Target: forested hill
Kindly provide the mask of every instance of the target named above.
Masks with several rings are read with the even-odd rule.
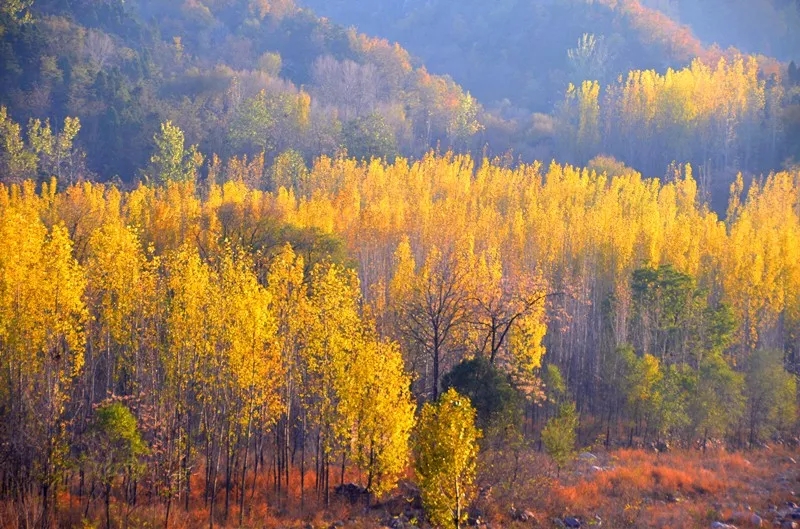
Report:
[[[487,104],[508,100],[512,105],[533,111],[548,112],[561,99],[567,82],[578,82],[587,78],[604,82],[612,81],[630,70],[680,68],[708,52],[690,30],[658,11],[644,6],[635,0],[616,1],[556,0],[539,1],[505,0],[495,2],[430,0],[360,2],[356,0],[300,0],[303,4],[342,23],[355,25],[362,30],[397,41],[424,60],[433,71],[447,73]],[[592,34],[598,38],[597,52],[591,64],[570,60],[568,50],[574,48],[583,34]]]
[[[49,120],[55,130],[68,115],[81,120],[77,143],[86,153],[86,169],[99,178],[119,177],[129,182],[145,167],[153,149],[153,136],[161,123],[170,120],[184,131],[187,142],[226,159],[235,153],[270,159],[291,147],[307,159],[346,148],[352,156],[420,155],[438,144],[445,148],[456,145],[476,130],[477,103],[446,77],[431,76],[422,68],[413,68],[408,54],[400,47],[350,31],[297,8],[291,1],[224,0],[173,2],[141,0],[16,1],[4,1],[0,22],[3,44],[0,50],[0,104],[8,107],[10,117],[24,126],[30,118]]]
[[[0,11],[0,170],[7,181],[57,176],[69,182],[84,179],[135,181],[152,176],[151,158],[156,149],[155,134],[169,121],[189,146],[196,144],[201,175],[213,173],[213,163],[237,158],[247,169],[251,184],[268,189],[277,164],[301,173],[317,156],[344,153],[356,158],[394,159],[398,155],[418,159],[429,150],[471,152],[475,158],[505,155],[507,161],[557,160],[586,166],[596,156],[610,156],[648,176],[663,176],[672,162],[691,163],[701,184],[701,197],[725,208],[730,184],[740,171],[748,180],[800,161],[800,72],[773,59],[705,46],[690,31],[661,12],[635,1],[555,0],[544,2],[376,2],[365,8],[348,1],[305,2],[333,18],[322,18],[289,0],[186,0],[178,3],[149,0],[5,0]],[[453,75],[434,75],[400,45],[406,45],[437,73]],[[337,23],[358,23],[358,29],[347,29]]]
[[[696,35],[704,41],[718,43],[722,46],[735,46],[749,53],[760,53],[776,57],[785,61],[797,61],[800,57],[800,3],[796,0],[644,0],[646,4],[661,11],[674,19],[691,26]]]

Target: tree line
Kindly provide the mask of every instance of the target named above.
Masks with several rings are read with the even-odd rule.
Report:
[[[560,111],[560,138],[562,155],[583,164],[599,153],[614,156],[647,174],[661,174],[672,160],[691,162],[698,172],[698,179],[705,197],[715,196],[715,205],[721,204],[736,173],[762,174],[795,157],[792,135],[793,127],[788,110],[795,105],[798,90],[793,77],[766,77],[756,58],[737,55],[730,59],[722,58],[715,64],[695,59],[690,66],[680,70],[668,69],[663,75],[653,70],[633,71],[606,86],[591,80],[569,86]]]
[[[288,2],[196,2],[177,5],[143,1],[76,4],[43,0],[39,2],[10,2],[0,10],[3,40],[1,105],[6,106],[0,157],[13,156],[14,145],[36,133],[27,123],[49,124],[53,135],[69,137],[75,156],[64,162],[72,176],[130,183],[140,180],[153,148],[152,131],[168,120],[182,129],[188,142],[225,160],[246,155],[254,171],[259,160],[262,177],[285,151],[293,150],[309,165],[319,154],[334,157],[345,151],[357,158],[421,157],[432,148],[492,156],[502,153],[528,161],[556,158],[582,165],[598,154],[610,154],[648,176],[661,175],[672,160],[693,163],[704,193],[713,193],[713,206],[722,212],[728,187],[739,170],[752,175],[794,163],[800,155],[796,132],[800,123],[796,70],[761,56],[744,56],[734,51],[704,50],[696,43],[685,46],[683,33],[671,26],[663,36],[653,30],[664,16],[628,1],[612,9],[600,2],[590,8],[609,15],[599,26],[550,24],[545,14],[572,21],[577,6],[571,0],[537,8],[527,16],[557,32],[559,44],[540,51],[552,56],[553,68],[504,84],[525,95],[528,104],[483,97],[483,105],[464,88],[445,76],[432,74],[399,45],[344,29]],[[668,42],[642,60],[626,61],[643,33]],[[617,16],[644,30],[608,34]],[[30,178],[28,166],[19,170],[5,169],[6,178]],[[510,78],[525,69],[518,69],[480,78]],[[37,176],[62,175],[62,171],[41,166]],[[522,6],[494,14],[504,20]],[[13,132],[11,122],[22,124],[20,132]],[[501,61],[487,58],[486,65],[500,65]],[[419,29],[435,36],[447,33]]]

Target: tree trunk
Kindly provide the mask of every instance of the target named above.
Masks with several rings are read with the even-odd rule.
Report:
[[[106,529],[111,529],[110,512],[110,506],[111,486],[111,482],[106,483],[105,498],[105,503],[106,525]]]

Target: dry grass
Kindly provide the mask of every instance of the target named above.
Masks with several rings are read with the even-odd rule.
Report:
[[[795,488],[800,489],[800,466],[791,462],[792,452],[781,450],[746,453],[679,451],[661,455],[640,450],[618,450],[611,454],[601,454],[597,462],[576,464],[575,470],[553,484],[546,508],[550,516],[570,515],[590,520],[597,516],[612,527],[661,528],[708,527],[713,520],[733,521],[737,514],[755,512],[768,520],[770,505],[779,505],[792,500],[796,501]],[[738,527],[748,527],[748,520],[736,520]],[[592,470],[592,465],[602,465],[604,470]]]
[[[618,450],[608,453],[597,453],[598,461],[579,461],[556,477],[546,457],[536,452],[487,454],[483,459],[481,488],[493,491],[476,502],[483,519],[503,527],[530,527],[531,523],[513,522],[510,515],[510,507],[531,511],[542,527],[550,527],[550,520],[555,517],[574,516],[590,521],[600,517],[605,528],[707,528],[713,520],[734,522],[741,529],[752,527],[739,515],[751,509],[771,524],[769,506],[797,500],[800,490],[800,466],[790,458],[800,459],[796,451],[774,449],[756,452],[734,453],[723,451],[678,451],[660,454],[639,450]],[[270,475],[262,471],[256,479],[254,494],[252,476],[247,480],[247,501],[242,526],[249,528],[329,528],[336,521],[343,521],[349,529],[380,527],[380,512],[365,512],[363,505],[354,506],[332,495],[332,505],[326,510],[313,489],[314,474],[306,473],[306,503],[301,507],[299,472],[291,475],[288,501],[275,496]],[[82,519],[87,500],[63,491],[59,495],[59,527],[102,527],[104,515],[102,497],[89,504],[89,524]],[[209,527],[209,513],[202,496],[203,482],[196,477],[192,483],[193,494],[188,513],[182,503],[174,503],[170,515],[170,529]],[[164,527],[165,509],[161,503],[126,509],[121,501],[116,500],[111,504],[115,527]],[[224,494],[218,494],[214,527],[239,527],[238,490],[234,487],[227,520],[224,516]],[[16,527],[13,505],[0,503],[0,527]],[[344,481],[358,481],[358,475],[348,471]]]

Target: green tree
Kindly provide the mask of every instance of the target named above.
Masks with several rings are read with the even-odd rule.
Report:
[[[548,455],[555,461],[559,473],[564,466],[570,462],[574,455],[577,438],[576,431],[578,420],[575,404],[572,402],[566,402],[560,406],[558,414],[550,419],[542,430],[542,442]]]
[[[661,386],[663,375],[660,361],[655,356],[648,354],[639,357],[630,346],[623,346],[618,351],[621,356],[624,373],[623,378],[623,386],[626,399],[628,413],[631,420],[630,442],[632,443],[634,432],[641,432],[644,427],[646,432],[650,426],[649,421],[653,419],[662,402]]]
[[[435,403],[426,403],[421,412],[418,424],[415,468],[424,506],[430,520],[435,526],[459,528],[466,519],[467,509],[475,494],[474,484],[478,451],[478,441],[482,433],[475,425],[475,410],[468,398],[451,388]]]
[[[473,359],[463,361],[443,377],[442,386],[444,390],[452,388],[461,394],[467,396],[476,409],[478,425],[483,430],[516,426],[519,421],[521,399],[519,393],[512,385],[508,376],[494,366],[483,356],[479,356]]]
[[[2,0],[0,3],[0,14],[18,19],[22,19],[28,16],[27,10],[33,5],[33,0]]]
[[[156,146],[156,151],[150,159],[152,176],[158,183],[163,184],[170,182],[182,182],[195,180],[198,168],[203,164],[203,157],[198,151],[196,145],[192,145],[189,149],[185,149],[185,139],[183,131],[170,121],[161,124],[160,133],[153,136]]]
[[[391,161],[398,155],[397,142],[395,134],[382,115],[375,113],[354,119],[344,125],[343,132],[346,146],[349,154],[358,159],[367,159],[373,157],[384,159]]]
[[[742,374],[735,372],[720,354],[713,354],[703,359],[696,373],[694,386],[690,391],[691,398],[688,404],[688,410],[694,437],[700,436],[704,449],[708,438],[722,436],[729,431],[730,426],[736,423],[741,417],[744,411],[744,398],[742,392],[744,388],[744,378]]]
[[[272,77],[279,77],[282,67],[282,58],[280,54],[276,52],[266,52],[259,57],[257,64],[258,69],[266,73]]]
[[[478,116],[480,111],[480,106],[476,99],[468,93],[459,99],[459,103],[457,111],[453,115],[447,128],[447,132],[452,143],[459,146],[464,145],[474,135],[484,128],[478,120]]]
[[[566,141],[569,145],[567,153],[577,157],[580,163],[585,163],[597,154],[600,143],[600,85],[595,81],[586,80],[577,86],[570,83],[567,89],[565,99],[559,113],[562,124],[568,137]]]
[[[296,195],[303,196],[310,194],[309,183],[309,172],[302,155],[298,150],[290,149],[282,153],[276,157],[273,163],[271,174],[272,178],[271,190],[276,191],[282,187],[288,189],[293,189]]]
[[[605,78],[609,60],[609,52],[603,37],[598,38],[594,35],[584,33],[578,41],[577,46],[568,50],[568,58],[573,82],[579,83],[585,80],[596,81],[601,81]]]
[[[747,399],[746,416],[749,433],[749,443],[753,445],[766,436],[778,432],[782,429],[793,425],[797,418],[797,386],[795,376],[785,370],[783,362],[783,353],[779,350],[770,349],[755,351],[750,358],[750,364],[745,378]]]
[[[561,371],[556,364],[548,363],[544,369],[542,378],[545,388],[546,399],[557,404],[561,401],[566,394],[567,388]]]
[[[275,104],[274,98],[270,97],[265,90],[261,90],[255,97],[249,98],[240,105],[236,113],[230,132],[231,139],[235,147],[250,152],[270,152],[275,146],[274,130],[276,121],[274,108]]]
[[[24,23],[30,22],[32,18],[29,11],[30,8],[33,4],[33,0],[0,0],[0,37],[4,36],[7,30],[8,26],[18,26]]]
[[[686,388],[691,386],[691,379],[693,371],[689,366],[682,366],[672,365],[662,366],[660,379],[656,384],[655,391],[659,397],[654,407],[651,419],[652,427],[659,440],[668,435],[682,431],[690,422],[687,411],[688,392]]]
[[[48,119],[43,123],[38,119],[30,121],[28,127],[28,140],[33,151],[39,158],[39,166],[42,173],[47,177],[55,176],[59,181],[64,181],[69,185],[75,182],[83,167],[82,158],[82,152],[74,147],[74,140],[81,128],[80,119],[67,117],[60,132],[53,133]]]
[[[20,181],[35,176],[37,168],[37,156],[27,148],[22,138],[20,125],[12,120],[5,106],[0,106],[0,181],[7,183]]]
[[[648,353],[663,359],[668,356],[677,356],[686,330],[690,328],[689,321],[697,312],[696,307],[701,300],[696,290],[695,282],[693,278],[676,270],[668,264],[657,268],[641,268],[633,272],[631,285],[634,313],[634,346],[641,352]]]
[[[106,526],[111,528],[110,503],[111,493],[114,480],[120,475],[126,473],[130,477],[134,477],[140,473],[142,469],[141,458],[148,453],[148,449],[141,436],[135,417],[129,408],[119,401],[101,404],[95,411],[94,421],[91,428],[91,461],[96,476],[104,486],[105,502]]]

